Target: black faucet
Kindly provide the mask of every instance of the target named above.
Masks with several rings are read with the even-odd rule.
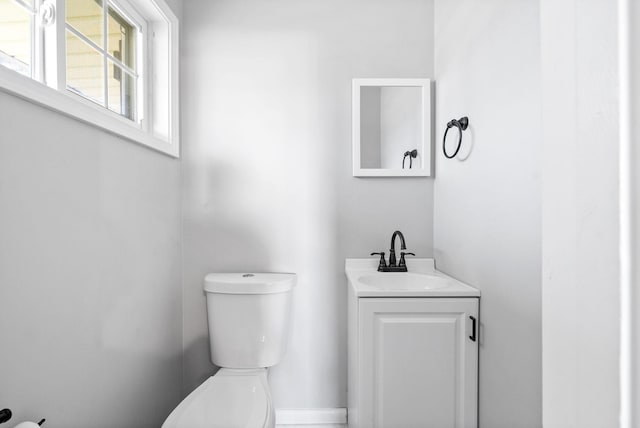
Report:
[[[375,252],[370,255],[380,255],[380,260],[378,268],[378,272],[407,272],[407,269],[405,259],[405,255],[415,256],[415,254],[410,252],[405,252],[402,250],[406,250],[406,243],[403,234],[397,230],[392,234],[389,258],[389,264],[387,265],[384,252]],[[401,255],[399,263],[396,265],[395,240],[398,235],[400,237],[401,247]]]

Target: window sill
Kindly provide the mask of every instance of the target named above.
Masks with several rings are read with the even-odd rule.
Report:
[[[46,108],[60,113],[115,135],[145,146],[173,157],[179,158],[179,148],[178,141],[169,141],[144,130],[141,126],[119,115],[67,91],[61,92],[4,67],[0,66],[0,90]]]

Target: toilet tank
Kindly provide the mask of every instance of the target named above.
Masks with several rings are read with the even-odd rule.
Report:
[[[211,360],[216,366],[230,368],[251,368],[270,367],[280,362],[286,350],[289,332],[291,307],[291,293],[296,281],[296,275],[289,273],[213,273],[206,276],[204,282],[204,289],[206,296]]]

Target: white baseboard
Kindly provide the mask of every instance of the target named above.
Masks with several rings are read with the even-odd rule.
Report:
[[[347,428],[347,412],[346,408],[316,408],[314,409],[276,409],[276,427],[289,428]]]

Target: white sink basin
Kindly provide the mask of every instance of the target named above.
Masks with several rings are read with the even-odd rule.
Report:
[[[434,260],[430,259],[413,258],[407,261],[408,272],[377,272],[378,262],[377,257],[367,259],[346,259],[345,271],[351,291],[358,297],[480,297],[480,291],[453,278],[440,271],[436,270]]]
[[[360,276],[356,279],[363,284],[384,290],[418,290],[441,289],[453,285],[449,279],[434,275],[418,273],[397,273],[373,273]]]

